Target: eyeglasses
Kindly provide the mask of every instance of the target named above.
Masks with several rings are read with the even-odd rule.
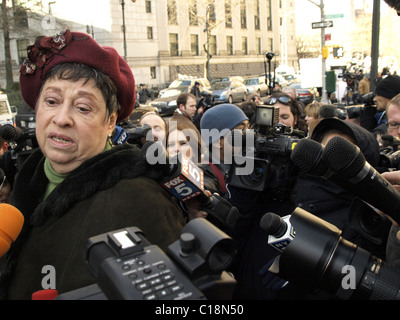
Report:
[[[6,180],[6,176],[3,176],[2,182],[1,182],[0,186],[0,190],[1,190]]]
[[[394,122],[388,122],[387,124],[387,128],[393,130],[398,130],[400,126],[400,123]]]
[[[267,100],[265,104],[268,105],[273,105],[279,102],[283,104],[290,104],[291,100],[290,97],[286,96],[283,96],[279,97],[272,97]]]

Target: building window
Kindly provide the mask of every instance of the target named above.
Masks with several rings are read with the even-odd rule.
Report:
[[[19,64],[23,64],[22,63],[27,56],[27,47],[32,43],[27,39],[19,39],[18,41],[17,39],[17,44],[18,56]]]
[[[13,0],[13,10],[14,18],[13,16],[14,23],[17,27],[26,28],[30,27],[29,26],[28,23],[28,19],[27,10],[20,4],[16,4]]]
[[[147,27],[147,39],[153,39],[153,28],[151,27]]]
[[[268,38],[268,48],[269,50],[267,51],[273,52],[274,49],[273,44],[273,40],[272,38]]]
[[[179,54],[178,38],[178,34],[172,33],[169,34],[170,50],[170,55],[173,56],[178,56]]]
[[[233,55],[233,38],[232,36],[228,36],[226,37],[227,49],[227,54],[229,55]]]
[[[232,11],[231,0],[225,0],[225,27],[228,28],[232,28]]]
[[[174,25],[178,24],[177,17],[177,11],[176,0],[168,0],[167,4],[168,24],[172,24]]]
[[[216,55],[217,53],[217,49],[216,36],[214,35],[210,35],[209,40],[209,51],[210,55]]]
[[[244,55],[248,55],[248,48],[247,41],[247,37],[242,37],[242,52]]]
[[[146,13],[150,13],[152,12],[151,9],[151,2],[150,0],[146,0],[145,3]]]
[[[150,75],[151,79],[156,79],[156,68],[155,66],[151,66],[150,69]]]
[[[210,8],[209,13],[209,19],[210,21],[215,23],[216,19],[216,13],[215,4],[215,0],[210,0],[212,1],[209,1]]]
[[[260,37],[256,37],[256,52],[258,55],[262,54],[261,49],[261,39]]]
[[[194,26],[198,25],[198,21],[197,6],[197,0],[189,0],[189,9],[188,7],[189,13],[189,24]]]
[[[255,28],[256,30],[260,30],[260,13],[259,0],[255,0],[254,7],[255,5],[255,13],[254,20]]]
[[[241,27],[242,29],[246,29],[247,27],[246,8],[246,4],[245,0],[241,0],[240,7],[240,15]]]
[[[272,31],[272,6],[271,1],[273,0],[267,0],[267,27],[268,31]]]
[[[199,54],[199,44],[198,35],[192,34],[191,35],[191,54],[194,56],[198,56]]]

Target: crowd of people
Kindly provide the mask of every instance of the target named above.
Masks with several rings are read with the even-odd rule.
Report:
[[[135,79],[126,61],[112,47],[102,47],[88,35],[67,29],[53,37],[40,37],[30,48],[21,69],[20,86],[24,101],[36,112],[36,136],[39,147],[26,159],[11,186],[7,181],[5,171],[0,186],[0,199],[18,208],[26,219],[20,235],[0,262],[0,294],[3,299],[31,299],[32,294],[42,288],[43,266],[50,265],[56,269],[56,289],[61,294],[96,283],[83,257],[86,240],[93,236],[128,226],[136,226],[142,230],[149,241],[164,250],[179,237],[184,226],[191,219],[208,218],[197,202],[187,204],[194,214],[188,216],[186,210],[162,187],[139,147],[131,144],[114,145],[110,138],[116,125],[127,119],[136,105]],[[290,160],[290,153],[300,139],[309,139],[324,146],[334,137],[340,136],[358,147],[371,166],[379,168],[380,147],[375,128],[380,125],[385,134],[400,138],[400,77],[389,76],[377,84],[375,99],[380,113],[372,131],[353,121],[339,118],[335,106],[314,101],[306,106],[299,102],[295,91],[277,89],[263,101],[254,93],[242,105],[224,104],[203,107],[196,92],[184,93],[177,98],[177,109],[168,121],[153,111],[144,114],[138,123],[151,127],[145,140],[162,144],[170,157],[181,156],[189,159],[203,170],[206,195],[218,194],[238,210],[239,216],[230,234],[236,246],[236,255],[228,270],[237,283],[231,299],[335,299],[334,292],[311,291],[268,271],[266,267],[281,254],[267,243],[268,236],[259,224],[265,213],[272,212],[282,217],[292,214],[296,208],[301,208],[339,228],[343,238],[363,248],[397,268],[399,264],[400,233],[396,221],[383,219],[382,241],[378,244],[371,241],[351,225],[353,194],[325,178],[300,171]],[[382,175],[400,191],[400,171],[380,168]],[[254,165],[252,172],[243,175],[243,180],[237,179],[244,160]],[[141,84],[141,104],[149,96],[145,86]],[[269,151],[283,148],[282,153]],[[260,120],[271,121],[267,125]]]

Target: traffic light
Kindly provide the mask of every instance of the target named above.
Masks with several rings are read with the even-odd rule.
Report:
[[[322,48],[322,55],[323,59],[327,59],[329,55],[329,47],[325,46]]]
[[[333,54],[335,58],[338,58],[343,57],[343,47],[334,47],[333,50]]]

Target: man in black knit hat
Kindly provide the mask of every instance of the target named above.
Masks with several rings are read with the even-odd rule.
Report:
[[[386,112],[385,110],[388,103],[393,97],[400,93],[400,77],[395,75],[389,75],[378,82],[375,91],[374,103],[376,104],[377,109],[377,113],[375,114],[375,118],[377,121],[377,127],[372,131],[376,134],[386,134],[387,130],[386,129],[386,124],[387,120],[386,116]]]

